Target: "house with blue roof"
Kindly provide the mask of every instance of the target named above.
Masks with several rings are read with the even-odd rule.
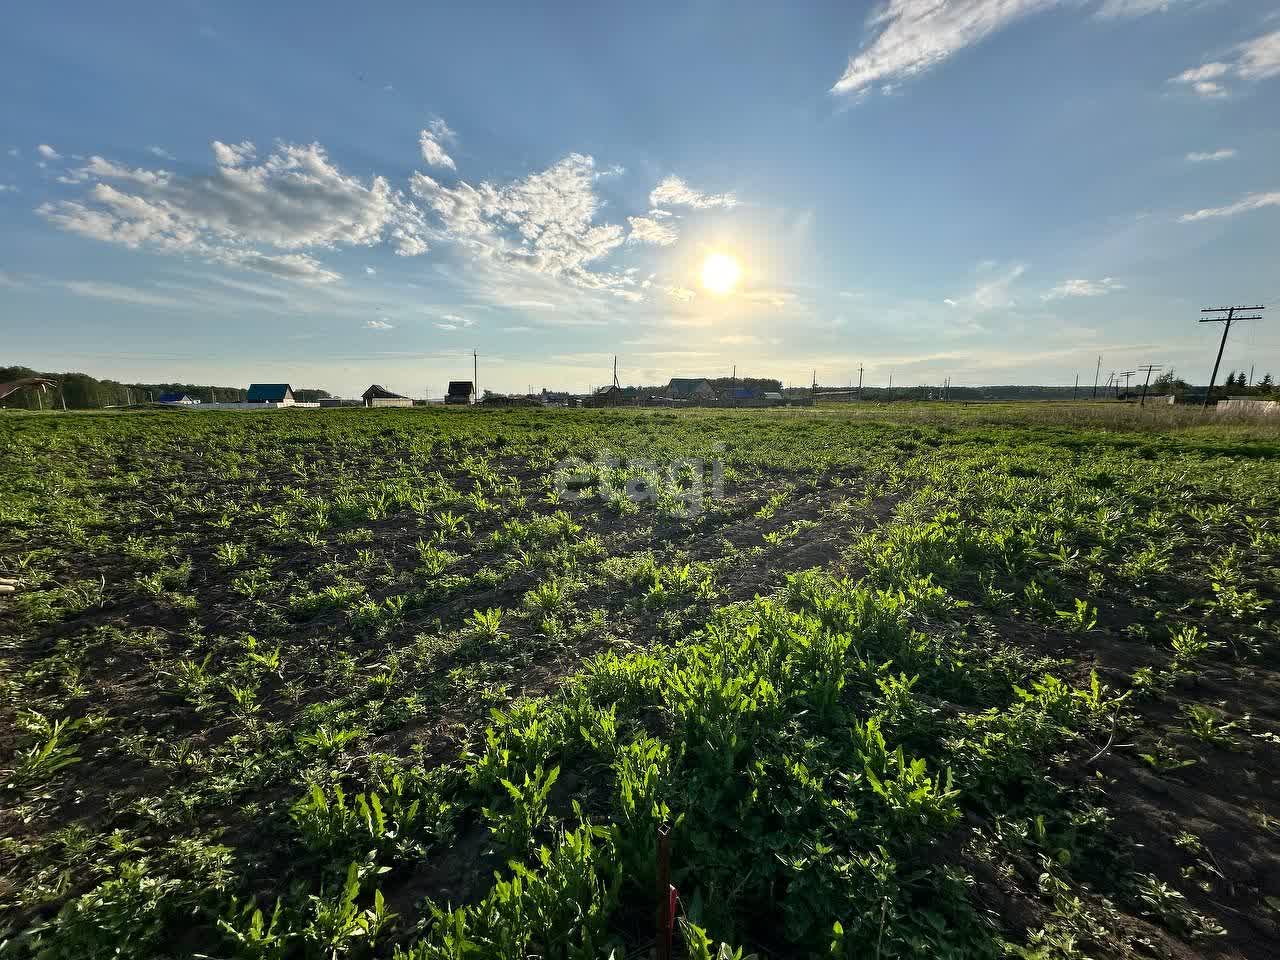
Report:
[[[249,386],[246,399],[248,403],[272,403],[286,406],[295,404],[293,393],[290,385],[286,383],[276,384],[264,384],[256,383]]]

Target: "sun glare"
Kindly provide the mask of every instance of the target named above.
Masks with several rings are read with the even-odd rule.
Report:
[[[718,295],[725,295],[732,291],[738,283],[741,276],[741,267],[735,258],[726,254],[715,253],[708,256],[704,262],[701,277],[703,286],[709,291]]]

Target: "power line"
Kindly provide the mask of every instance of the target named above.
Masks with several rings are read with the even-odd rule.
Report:
[[[1205,308],[1201,309],[1201,314],[1227,314],[1223,316],[1212,316],[1200,318],[1199,322],[1223,322],[1224,326],[1222,335],[1202,408],[1206,410],[1212,394],[1223,353],[1232,322],[1239,320],[1262,320],[1260,313],[1253,316],[1237,316],[1237,312],[1260,311],[1264,310],[1265,306],[1236,306],[1220,308]]]

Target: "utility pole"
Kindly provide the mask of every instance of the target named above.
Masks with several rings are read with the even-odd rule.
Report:
[[[863,370],[862,364],[859,368],[858,389],[858,398],[860,402],[862,398]]]
[[[1226,314],[1226,316],[1210,316],[1200,318],[1199,322],[1224,322],[1223,331],[1202,409],[1206,409],[1211,398],[1222,356],[1232,322],[1236,320],[1256,320],[1261,319],[1260,313],[1253,316],[1236,316],[1237,311],[1263,311],[1264,306],[1239,306],[1222,308],[1205,308],[1201,310],[1201,314]]]
[[[1140,365],[1139,370],[1145,372],[1144,384],[1140,402],[1140,407],[1144,406],[1151,374],[1154,371],[1161,370],[1163,365],[1154,365],[1148,364],[1146,365]]]
[[[613,363],[613,372],[612,385],[616,388],[620,388],[620,385],[617,374],[617,356],[614,354]]]
[[[1075,384],[1073,388],[1073,403],[1078,397],[1079,375],[1077,371],[1075,378]]]
[[[1248,386],[1252,387],[1254,375],[1254,364],[1251,363],[1249,375]]]
[[[812,379],[811,396],[816,406],[816,369],[814,369],[812,375]]]
[[[1097,399],[1098,379],[1100,373],[1101,355],[1099,355],[1097,359],[1097,363],[1095,371],[1095,378],[1093,390],[1093,399]]]
[[[480,398],[478,380],[478,352],[473,348],[473,403],[478,403]]]
[[[1137,371],[1133,370],[1128,371],[1122,371],[1116,376],[1124,376],[1125,382],[1124,395],[1127,397],[1129,393],[1130,383],[1130,378]],[[1118,389],[1118,380],[1117,382],[1117,391]]]
[[[893,375],[894,374],[890,373],[889,378],[887,394],[887,398],[890,402],[892,399]]]

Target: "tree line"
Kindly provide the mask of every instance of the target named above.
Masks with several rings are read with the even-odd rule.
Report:
[[[33,389],[21,390],[0,401],[0,406],[33,410],[65,407],[69,409],[97,409],[156,401],[164,393],[184,393],[203,402],[243,402],[248,394],[246,388],[176,383],[125,383],[109,379],[99,379],[80,372],[59,373],[41,372],[22,366],[0,367],[0,384],[28,377],[41,377],[57,381],[59,388],[41,393]],[[301,402],[311,402],[330,395],[327,391],[316,389],[294,389],[295,399]]]

